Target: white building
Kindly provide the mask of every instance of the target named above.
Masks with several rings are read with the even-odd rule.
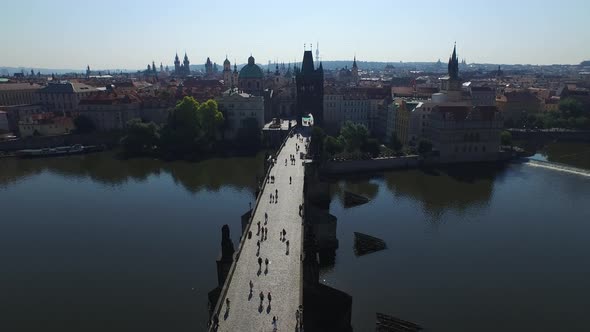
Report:
[[[411,111],[408,132],[408,144],[411,146],[416,146],[420,138],[424,138],[430,124],[430,116],[435,107],[440,106],[450,106],[448,107],[457,106],[464,106],[469,107],[471,104],[470,100],[449,101],[443,93],[437,93],[432,95],[432,99],[430,100],[419,102],[417,106]]]
[[[259,129],[262,129],[264,125],[264,98],[261,96],[256,96],[246,93],[241,93],[236,89],[229,89],[216,99],[220,111],[224,114],[225,120],[224,138],[229,139],[234,139],[237,135],[239,129],[243,128],[246,120],[249,119],[255,119]]]
[[[324,109],[324,121],[325,125],[329,131],[338,131],[344,122],[348,121],[366,126],[370,131],[374,132],[378,131],[380,125],[379,122],[382,118],[381,112],[390,102],[390,94],[389,89],[375,88],[356,88],[338,89],[331,87],[325,87],[323,103]]]

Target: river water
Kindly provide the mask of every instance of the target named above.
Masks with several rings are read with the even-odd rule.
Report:
[[[377,311],[417,323],[433,331],[563,330],[588,331],[590,300],[590,177],[583,172],[578,174],[520,163],[499,167],[477,165],[428,170],[391,171],[369,176],[336,180],[331,183],[331,213],[338,218],[337,236],[340,242],[334,265],[321,269],[322,282],[353,295],[352,321],[355,331],[373,331]],[[215,260],[220,252],[221,226],[229,223],[235,246],[239,237],[240,217],[254,199],[256,175],[262,176],[263,156],[217,159],[197,163],[171,162],[142,159],[119,161],[110,152],[90,155],[32,160],[5,159],[0,161],[0,330],[21,331],[57,330],[62,331],[204,331],[207,314],[207,293],[216,286]],[[357,231],[384,239],[388,249],[361,257],[354,256],[352,234]],[[344,209],[341,197],[345,189],[371,198],[369,204]]]

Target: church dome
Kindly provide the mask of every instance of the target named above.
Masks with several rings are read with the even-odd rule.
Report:
[[[251,55],[248,59],[248,64],[241,69],[239,75],[239,79],[262,79],[263,77],[263,72],[261,68],[257,65],[255,64],[255,60]]]
[[[226,56],[226,60],[225,58],[223,65],[224,63],[224,67],[226,65],[230,65],[230,62],[227,58]]]

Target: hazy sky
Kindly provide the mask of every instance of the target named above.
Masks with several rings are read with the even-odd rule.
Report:
[[[245,63],[251,52],[260,64],[276,59],[282,62],[301,61],[304,43],[319,43],[322,60],[348,60],[356,54],[358,60],[373,61],[446,61],[456,40],[460,59],[466,57],[468,62],[545,64],[558,63],[577,63],[590,57],[590,0],[504,0],[484,1],[384,0],[346,1],[302,0],[294,1],[174,0],[170,1],[108,0],[0,0],[0,6],[0,66],[13,66],[80,69],[88,64],[94,69],[143,68],[153,60],[158,64],[171,65],[176,50],[181,57],[186,49],[192,64],[203,64],[207,57],[220,64],[227,54],[231,62]]]

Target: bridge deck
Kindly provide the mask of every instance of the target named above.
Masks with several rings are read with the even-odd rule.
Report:
[[[301,302],[300,293],[302,285],[301,264],[300,258],[302,247],[302,219],[299,213],[299,205],[303,203],[304,167],[296,148],[297,143],[301,152],[305,152],[305,145],[295,136],[287,139],[277,158],[276,164],[271,168],[270,175],[275,175],[275,183],[267,183],[262,192],[261,200],[256,208],[251,227],[252,239],[246,237],[230,283],[227,289],[226,298],[230,300],[229,310],[225,298],[220,300],[223,304],[219,313],[219,326],[217,331],[273,331],[272,318],[277,317],[277,331],[296,331],[296,312]],[[257,257],[257,242],[262,237],[257,234],[257,221],[260,221],[261,227],[267,227],[268,231],[267,239],[260,242],[260,253]],[[286,239],[290,242],[288,255],[286,241],[280,241],[280,232],[286,229]],[[278,189],[278,203],[270,203],[270,195],[275,193]],[[290,161],[291,153],[296,158],[294,166]],[[261,270],[258,264],[259,256],[263,260]],[[260,301],[260,291],[264,293],[264,301]],[[265,212],[268,213],[268,222],[265,226]],[[252,280],[253,286],[251,296],[249,284]],[[270,291],[272,300],[269,305],[268,295]],[[266,270],[265,258],[270,262]],[[288,183],[291,176],[292,184]]]

